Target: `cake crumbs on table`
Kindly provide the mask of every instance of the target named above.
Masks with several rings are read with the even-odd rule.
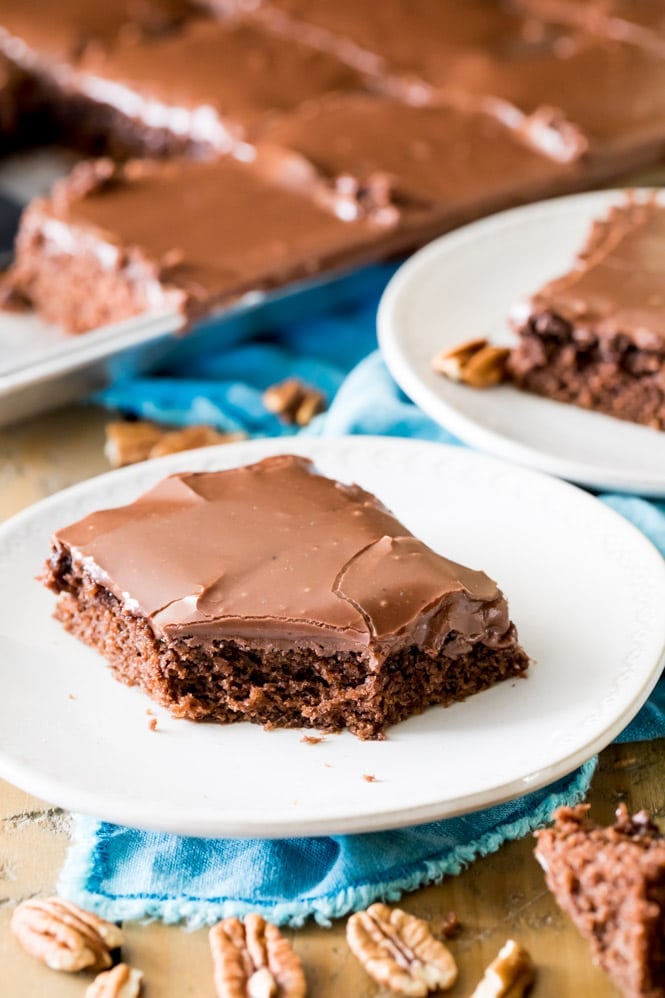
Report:
[[[157,723],[157,718],[153,717],[148,721],[148,726],[151,731],[156,731],[157,729],[158,721]]]
[[[458,937],[462,930],[462,926],[455,911],[450,911],[442,918],[439,930],[440,934],[446,939],[454,939]]]
[[[326,739],[322,736],[315,736],[305,735],[300,739],[301,743],[312,745],[318,744],[324,742]]]
[[[372,774],[363,774],[363,778],[366,782],[371,783],[380,782],[376,776]]]

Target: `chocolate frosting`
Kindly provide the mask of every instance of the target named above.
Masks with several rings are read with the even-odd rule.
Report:
[[[361,66],[357,50],[378,61],[374,70],[384,90],[390,74],[403,74],[412,79],[411,98],[424,103],[443,94],[473,96],[485,102],[485,109],[512,126],[524,140],[565,163],[582,156],[586,149],[621,152],[628,141],[658,141],[665,109],[665,62],[663,53],[617,29],[618,19],[586,13],[583,18],[560,17],[558,8],[566,3],[521,0],[505,3],[494,0],[467,0],[462,13],[457,0],[385,0],[381,4],[365,5],[349,0],[268,0],[257,11],[267,23],[288,19],[291,33],[320,31],[319,42]],[[542,132],[541,124],[557,117],[562,135]],[[658,24],[655,11],[647,17],[635,12],[637,27],[644,34],[640,21]],[[580,0],[571,6],[597,9],[599,0]],[[614,1],[622,12],[635,5]],[[607,30],[608,22],[618,30]]]
[[[465,0],[462,9],[458,0],[383,0],[379,3],[364,3],[353,0],[266,0],[258,9],[256,16],[274,29],[305,37],[312,44],[326,45],[344,58],[351,59],[364,69],[384,73],[387,68],[422,77],[435,85],[449,79],[447,66],[451,57],[461,50],[485,47],[498,39],[509,39],[514,47],[520,37],[524,19],[512,13],[501,0]]]
[[[396,200],[403,203],[451,205],[460,208],[492,203],[493,199],[505,200],[515,189],[516,177],[524,187],[552,184],[553,179],[571,175],[571,168],[564,167],[525,147],[511,129],[489,114],[449,104],[417,107],[393,99],[355,95],[333,95],[324,99],[311,102],[299,110],[281,117],[267,132],[267,137],[277,143],[297,150],[332,177],[347,173],[362,179],[381,173],[389,179]]]
[[[0,43],[11,57],[27,65],[39,65],[47,61],[67,61],[78,58],[88,45],[111,46],[119,37],[139,34],[150,35],[169,30],[191,15],[193,9],[188,0],[39,0],[35,3],[25,0],[2,0],[0,7]]]
[[[541,44],[537,32],[532,44],[522,46],[519,51],[497,39],[487,47],[460,52],[448,62],[451,84],[464,93],[502,99],[528,115],[545,107],[557,109],[564,120],[575,125],[594,152],[618,151],[630,142],[655,140],[660,132],[665,111],[665,60],[646,50],[573,30],[562,32],[554,39],[547,39],[548,28]]]
[[[527,313],[551,312],[565,319],[578,329],[585,329],[602,338],[622,334],[630,337],[639,349],[662,351],[665,346],[665,290],[663,284],[663,270],[665,263],[665,208],[653,201],[640,203],[630,200],[625,204],[613,207],[605,218],[594,223],[586,244],[569,273],[549,283],[528,302],[515,310],[515,319],[519,321]]]
[[[518,0],[518,6],[532,15],[570,24],[605,37],[634,44],[663,54],[665,50],[665,7],[662,0]]]
[[[339,219],[332,206],[315,197],[320,180],[312,166],[295,153],[266,147],[247,164],[228,156],[209,161],[133,162],[121,168],[106,160],[81,164],[71,177],[58,185],[52,197],[35,201],[24,214],[21,239],[29,240],[34,231],[52,253],[93,252],[106,270],[123,268],[128,278],[148,287],[149,303],[186,307],[192,303],[208,308],[230,296],[308,274],[362,250],[377,239],[377,225],[356,217]]]
[[[231,138],[242,135],[268,113],[292,108],[313,97],[331,91],[361,87],[360,74],[333,55],[293,41],[287,42],[247,21],[224,23],[198,20],[176,34],[152,40],[119,44],[111,52],[92,48],[82,60],[79,71],[72,79],[73,86],[93,99],[114,107],[124,114],[149,126],[187,132],[192,139],[219,149],[227,148]]]
[[[316,473],[308,459],[283,454],[246,467],[220,472],[180,474],[168,477],[128,506],[97,512],[57,532],[53,541],[57,557],[67,552],[76,566],[115,594],[129,611],[147,616],[158,635],[206,640],[229,638],[272,643],[293,641],[334,650],[366,649],[378,659],[399,645],[416,643],[437,650],[448,637],[450,655],[465,652],[476,640],[499,648],[516,642],[505,600],[490,578],[439,556],[410,533],[374,496],[355,485],[344,485]]]

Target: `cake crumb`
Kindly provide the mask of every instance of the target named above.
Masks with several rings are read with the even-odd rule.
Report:
[[[440,925],[440,934],[446,939],[452,939],[457,938],[462,930],[462,926],[455,912],[450,910],[443,918]]]
[[[153,716],[149,721],[149,722],[148,726],[151,731],[155,731],[157,728],[157,719]]]
[[[376,776],[372,774],[363,774],[363,778],[366,782],[371,783],[379,782]]]
[[[76,696],[72,693],[69,693],[68,695],[68,699],[74,701],[72,700],[76,700]]]
[[[320,737],[315,736],[305,735],[300,739],[301,743],[312,745],[318,744],[325,741],[324,737]]]

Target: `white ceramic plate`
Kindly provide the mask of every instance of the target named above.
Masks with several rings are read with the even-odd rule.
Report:
[[[636,529],[592,497],[567,484],[470,452],[429,443],[360,437],[325,440],[258,441],[178,455],[93,479],[32,507],[0,528],[0,776],[56,804],[129,825],[200,835],[267,836],[350,833],[405,825],[460,813],[530,791],[570,771],[611,740],[640,708],[658,677],[665,641],[665,562]],[[248,724],[221,726],[174,720],[139,691],[117,683],[100,657],[67,634],[51,617],[54,597],[36,582],[52,530],[97,508],[127,502],[167,473],[188,468],[226,468],[286,450],[311,455],[324,473],[359,483],[377,493],[413,531],[442,553],[492,574],[506,592],[524,645],[535,661],[527,680],[510,681],[445,710],[436,707],[393,728],[384,742],[362,742],[345,732],[312,746],[301,741],[303,731],[266,731]],[[158,731],[149,731],[149,706],[158,720]]]
[[[505,321],[511,306],[569,268],[593,221],[624,196],[620,191],[609,191],[557,199],[498,214],[440,238],[413,256],[398,272],[386,290],[379,311],[379,339],[384,358],[399,385],[431,417],[467,443],[498,456],[596,488],[633,492],[646,495],[665,495],[665,433],[528,394],[507,386],[480,392],[449,381],[431,371],[431,358],[439,351],[482,334],[497,342],[509,343],[511,334]]]

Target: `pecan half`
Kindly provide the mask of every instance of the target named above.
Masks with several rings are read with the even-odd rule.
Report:
[[[139,998],[142,986],[143,974],[140,970],[130,967],[126,964],[122,963],[117,965],[111,970],[99,974],[86,990],[84,998]]]
[[[32,899],[24,902],[15,909],[10,923],[11,931],[26,951],[51,969],[70,972],[74,972],[87,968],[99,970],[111,967],[112,961],[110,951],[122,945],[122,933],[118,927],[79,907],[70,902],[57,897],[42,899]]]
[[[119,421],[106,424],[106,441],[104,451],[106,458],[112,466],[116,468],[139,462],[147,459],[151,449],[163,435],[161,429],[153,423],[144,421],[131,422]]]
[[[526,949],[513,940],[508,940],[504,945],[495,959],[486,969],[483,977],[470,998],[521,998],[532,986],[535,976],[535,968],[530,955]]]
[[[430,991],[445,990],[453,985],[457,976],[457,966],[448,949],[434,937],[428,923],[399,909],[394,909],[377,902],[364,911],[352,915],[347,922],[347,941],[351,950],[374,980],[395,992],[416,998],[427,995]]]
[[[190,449],[213,445],[230,443],[245,438],[245,433],[221,433],[206,425],[191,426],[180,430],[167,431],[148,421],[124,422],[107,423],[106,434],[105,454],[112,467],[120,467],[146,460]]]
[[[253,914],[245,917],[244,922],[236,918],[224,919],[212,928],[209,935],[214,967],[214,981],[218,998],[304,998],[306,991],[306,983],[301,963],[290,944],[277,927],[265,921],[261,916]]]
[[[267,410],[278,415],[287,423],[302,426],[307,426],[314,416],[322,412],[325,407],[324,396],[317,390],[309,387],[295,378],[290,378],[266,389],[263,395],[263,404]]]
[[[490,387],[505,380],[508,360],[511,352],[508,348],[493,346],[486,339],[479,338],[470,340],[451,349],[437,354],[432,361],[433,371],[452,380],[478,388]]]
[[[245,433],[221,433],[209,426],[201,425],[199,426],[192,426],[179,430],[164,433],[151,449],[148,456],[151,459],[186,450],[221,444],[226,444],[247,438]]]

